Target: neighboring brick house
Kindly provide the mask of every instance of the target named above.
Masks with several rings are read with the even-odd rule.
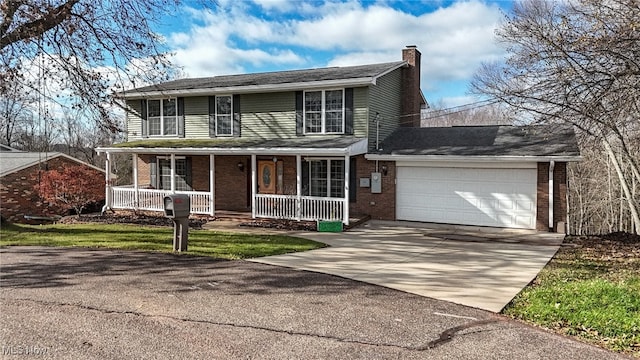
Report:
[[[543,127],[420,128],[420,112],[427,105],[420,88],[420,53],[414,45],[402,50],[402,61],[376,64],[176,80],[126,91],[117,95],[127,103],[128,142],[96,149],[107,154],[107,172],[113,153],[133,154],[133,182],[131,186],[115,187],[108,184],[106,207],[162,211],[162,198],[168,194],[179,191],[190,195],[192,213],[215,214],[216,210],[250,211],[253,217],[282,218],[304,220],[340,220],[347,224],[351,213],[365,214],[377,219],[423,221],[548,230],[565,220],[566,162],[580,160],[573,129],[563,129],[551,137]],[[552,182],[544,171],[553,167]],[[409,143],[413,134],[421,140]],[[553,201],[549,202],[549,189],[553,190]]]
[[[0,153],[0,214],[4,220],[17,223],[39,223],[41,219],[67,215],[70,209],[56,206],[45,201],[38,195],[37,188],[43,171],[79,165],[86,166],[88,171],[98,181],[102,181],[105,177],[105,172],[101,169],[67,155],[57,152],[40,153],[36,152],[10,151],[4,147]]]

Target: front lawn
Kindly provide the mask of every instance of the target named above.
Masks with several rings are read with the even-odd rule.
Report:
[[[601,346],[607,349],[640,357],[640,237],[621,234],[614,234],[603,238],[589,237],[574,237],[565,239],[565,244],[529,287],[525,288],[503,311],[506,315],[540,326]]]
[[[172,252],[173,229],[166,227],[150,227],[122,224],[65,224],[33,226],[27,225],[3,224],[0,230],[0,246],[24,245],[51,246],[87,247],[97,247],[119,249]],[[203,230],[196,230],[190,229],[188,241],[188,254],[199,255],[228,259],[241,259],[304,251],[325,247],[325,244],[290,236],[226,233]]]

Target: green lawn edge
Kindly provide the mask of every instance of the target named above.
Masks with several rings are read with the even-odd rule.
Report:
[[[538,326],[614,351],[640,358],[640,270],[640,259],[622,265],[618,263],[601,259],[594,259],[581,252],[562,248],[542,270],[530,285],[524,288],[501,312],[505,315]]]
[[[15,246],[40,246],[100,248],[162,252],[172,253],[173,228],[143,226],[124,224],[75,224],[29,225],[3,224],[0,230],[0,247]],[[188,251],[184,254],[206,256],[216,258],[233,260],[253,258],[305,251],[326,247],[327,245],[319,242],[285,235],[273,235],[249,234],[189,229]]]

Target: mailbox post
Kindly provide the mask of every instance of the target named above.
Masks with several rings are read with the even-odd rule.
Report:
[[[173,250],[181,252],[183,251],[187,251],[188,235],[188,219],[190,211],[190,199],[188,195],[184,194],[172,194],[164,197],[164,209],[165,217],[171,218],[174,224]]]

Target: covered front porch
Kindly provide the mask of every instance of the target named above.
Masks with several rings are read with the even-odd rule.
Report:
[[[352,157],[366,152],[366,139],[353,139],[345,144],[344,139],[318,140],[295,146],[285,146],[277,144],[242,148],[226,147],[128,147],[99,148],[98,151],[107,153],[106,169],[108,174],[112,165],[112,154],[119,153],[131,154],[133,159],[133,184],[117,187],[107,181],[105,209],[115,209],[163,211],[163,200],[166,195],[177,193],[187,194],[191,200],[191,213],[215,216],[217,210],[249,210],[253,218],[266,218],[305,221],[328,220],[349,223],[350,179]]]

